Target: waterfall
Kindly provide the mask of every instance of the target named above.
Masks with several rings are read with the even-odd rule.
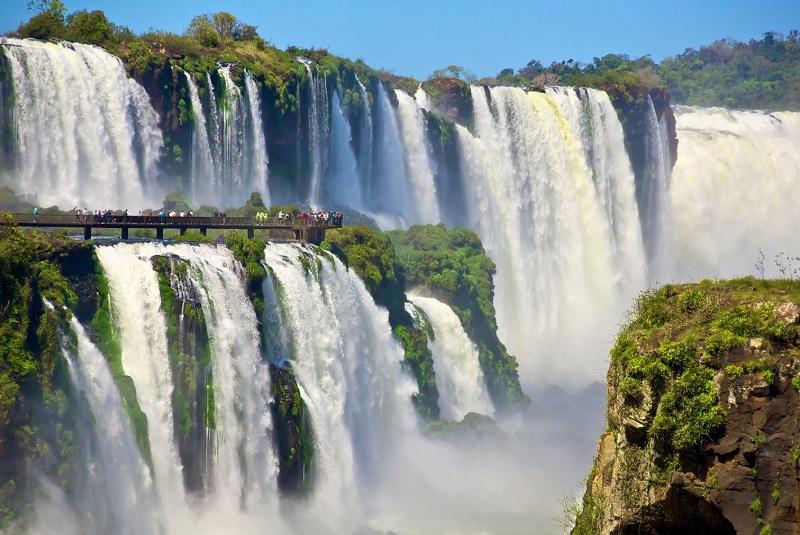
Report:
[[[143,88],[128,77],[120,60],[95,46],[14,39],[6,39],[0,45],[9,61],[15,102],[12,113],[16,165],[5,180],[17,193],[31,195],[41,205],[117,207],[139,208],[159,202],[155,188],[156,164],[164,145],[156,115]]]
[[[463,127],[457,127],[462,172],[472,227],[478,232],[489,254],[497,264],[496,303],[500,339],[519,360],[522,377],[568,383],[601,378],[601,364],[594,364],[597,344],[606,344],[613,332],[613,322],[627,305],[628,291],[637,291],[644,279],[643,252],[635,245],[636,230],[619,226],[638,226],[630,173],[605,171],[598,161],[602,154],[617,154],[625,149],[586,148],[582,136],[595,128],[575,127],[592,112],[594,121],[619,121],[613,113],[598,115],[593,107],[571,106],[570,114],[579,114],[580,120],[571,120],[558,93],[526,93],[519,88],[472,88],[475,117],[475,138]],[[565,339],[564,333],[580,325],[587,336]],[[540,357],[556,350],[563,358],[551,362]],[[585,98],[598,98],[596,93],[585,93]],[[621,143],[621,137],[604,141]],[[611,200],[620,207],[607,207]]]
[[[72,379],[77,391],[84,395],[96,420],[94,428],[99,443],[95,471],[100,472],[102,490],[96,494],[106,496],[112,519],[91,519],[92,523],[101,524],[110,521],[114,533],[122,535],[145,533],[158,533],[162,512],[158,508],[149,469],[143,460],[130,426],[130,420],[123,407],[115,384],[105,358],[89,339],[74,315],[69,322],[77,341],[77,352],[73,353],[65,343],[64,350]]]
[[[244,139],[244,111],[241,90],[233,81],[230,74],[230,66],[219,67],[218,72],[224,84],[222,99],[218,107],[220,132],[219,138],[221,145],[217,150],[220,156],[218,163],[221,176],[221,195],[218,199],[220,206],[239,204],[245,200],[246,196],[242,189],[242,166],[245,148]]]
[[[423,109],[429,112],[433,111],[432,103],[430,97],[426,91],[420,85],[415,93],[414,98],[419,108]]]
[[[759,250],[763,251],[765,277],[782,276],[776,261],[789,269],[782,275],[798,277],[792,271],[800,266],[791,266],[788,257],[797,255],[800,245],[797,235],[794,201],[800,192],[800,113],[782,112],[733,111],[716,108],[675,107],[679,144],[678,155],[669,187],[669,204],[674,220],[676,277],[682,280],[694,278],[731,277],[750,273],[758,275]]]
[[[412,294],[407,297],[412,304],[423,312],[425,319],[429,322],[435,338],[429,344],[432,352],[439,396],[440,418],[460,421],[469,411],[489,415],[493,413],[493,407],[487,392],[483,374],[478,359],[478,349],[465,332],[459,318],[449,306],[433,298]]]
[[[310,104],[308,130],[309,134],[309,149],[311,161],[311,174],[309,185],[308,201],[314,206],[318,206],[320,200],[322,176],[327,166],[327,148],[330,126],[330,106],[328,101],[327,78],[323,75],[315,75],[309,60],[299,60],[305,67],[309,77]]]
[[[304,246],[270,243],[265,250],[266,262],[282,296],[283,313],[292,349],[290,360],[309,411],[317,443],[317,461],[321,475],[315,487],[316,504],[331,515],[349,519],[357,518],[363,500],[378,481],[381,470],[380,459],[386,458],[399,434],[413,432],[415,425],[410,398],[415,386],[401,370],[403,351],[392,335],[386,310],[378,308],[356,274],[331,255]],[[310,273],[304,269],[300,260],[301,255],[309,259]]]
[[[416,222],[425,223],[438,223],[440,220],[433,169],[426,138],[424,114],[414,99],[401,90],[394,90],[399,103],[398,116],[406,157],[406,165],[411,183],[410,185],[414,199]]]
[[[213,197],[214,190],[208,188],[213,186],[216,175],[209,142],[209,134],[206,125],[206,118],[199,95],[197,86],[191,74],[184,71],[189,89],[192,112],[192,160],[191,193],[194,203],[203,203],[212,204],[216,201]]]
[[[165,317],[161,309],[161,298],[158,281],[149,259],[164,248],[155,242],[96,248],[97,254],[109,283],[110,301],[119,332],[123,369],[133,380],[137,390],[137,398],[141,408],[148,417],[148,430],[154,467],[156,488],[166,510],[171,512],[167,520],[173,520],[175,515],[185,503],[182,469],[178,456],[173,428],[172,400],[173,384],[168,352]]]
[[[362,119],[360,140],[359,161],[359,167],[362,180],[362,200],[369,197],[370,193],[369,189],[373,170],[373,123],[369,96],[362,82],[356,77],[362,101]]]
[[[378,100],[376,122],[376,131],[377,141],[376,150],[377,168],[370,187],[370,200],[369,209],[375,216],[382,228],[393,228],[404,227],[415,222],[412,195],[407,184],[404,149],[395,111],[382,84],[378,84]]]
[[[332,108],[330,142],[330,153],[329,168],[326,179],[326,188],[328,195],[328,201],[338,206],[348,206],[357,210],[362,210],[362,196],[358,165],[352,149],[352,135],[350,126],[341,108],[341,102],[337,90],[334,90],[332,98]]]
[[[266,142],[262,120],[261,101],[258,87],[250,72],[245,70],[244,78],[247,97],[247,136],[249,140],[249,150],[245,161],[249,162],[250,172],[249,190],[242,193],[247,194],[256,191],[260,193],[265,206],[271,206],[268,183],[268,158]]]
[[[652,100],[648,94],[648,111],[645,118],[647,161],[646,175],[640,189],[640,205],[642,217],[642,231],[650,269],[650,280],[665,282],[674,272],[674,255],[672,249],[672,219],[669,212],[668,192],[671,169],[666,137],[662,135],[662,126],[659,121]]]

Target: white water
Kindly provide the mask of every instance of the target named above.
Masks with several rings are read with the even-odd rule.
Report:
[[[164,253],[164,247],[156,243],[122,244],[111,247],[97,247],[96,252],[109,284],[110,302],[119,333],[123,368],[136,384],[138,404],[148,417],[148,431],[153,459],[156,487],[164,509],[171,513],[164,519],[168,522],[186,521],[179,516],[185,503],[182,469],[177,450],[173,428],[172,400],[173,386],[166,333],[166,321],[162,311],[158,280],[150,262],[151,256]]]
[[[69,322],[77,340],[77,356],[65,350],[71,375],[77,391],[85,395],[96,421],[94,429],[100,446],[96,465],[92,469],[99,477],[102,487],[101,494],[107,496],[108,506],[113,516],[109,519],[85,519],[90,523],[101,525],[110,521],[115,533],[122,535],[146,533],[158,533],[164,511],[159,510],[149,469],[143,460],[130,426],[130,420],[121,403],[120,397],[105,358],[89,339],[80,323],[73,316]]]
[[[226,206],[243,203],[246,195],[243,186],[242,165],[245,145],[244,141],[244,108],[241,90],[233,81],[230,74],[230,66],[222,66],[217,70],[224,84],[222,100],[218,108],[220,133],[219,137],[220,145],[217,149],[218,157],[217,166],[219,170],[221,185],[219,202],[221,206]]]
[[[410,96],[401,90],[395,90],[395,94],[398,100],[398,116],[401,133],[406,156],[406,166],[410,180],[410,188],[414,197],[415,216],[414,221],[421,223],[438,223],[440,219],[433,167],[427,144],[424,118],[422,110]]]
[[[644,285],[645,270],[640,241],[637,248],[638,219],[632,185],[632,175],[618,163],[622,147],[600,151],[584,146],[583,136],[594,137],[596,131],[619,131],[603,123],[618,121],[615,114],[603,112],[603,105],[584,107],[579,101],[559,92],[525,94],[521,89],[491,88],[489,101],[483,88],[472,87],[476,138],[459,126],[458,133],[462,172],[471,221],[498,270],[495,299],[500,338],[519,362],[522,379],[575,385],[602,379],[604,372],[602,355],[614,333],[614,323],[628,304],[630,296]],[[588,114],[597,125],[584,126]],[[598,93],[585,93],[584,98],[598,99]],[[560,359],[546,359],[552,353],[560,354]],[[621,137],[604,141],[621,144]]]
[[[371,214],[379,214],[378,221],[382,228],[397,228],[404,227],[414,222],[415,211],[412,194],[407,183],[404,148],[396,115],[382,84],[378,84],[378,102],[375,122],[377,168],[370,187],[370,202],[369,206]]]
[[[789,112],[778,113],[731,111],[715,108],[708,109],[675,107],[679,142],[678,158],[673,171],[669,194],[671,210],[674,218],[676,277],[681,280],[758,274],[759,248],[765,253],[765,276],[782,276],[774,260],[782,251],[785,256],[796,256],[800,250],[800,239],[796,230],[796,200],[800,191],[800,114]],[[800,265],[796,260],[783,276],[789,277]]]
[[[644,182],[641,186],[640,203],[644,241],[650,268],[650,280],[665,282],[675,273],[675,261],[673,249],[672,220],[668,198],[669,183],[672,170],[666,136],[662,136],[663,120],[659,122],[652,100],[648,94],[648,113],[646,117],[648,166]]]
[[[213,204],[214,200],[212,196],[214,192],[211,187],[214,183],[215,170],[209,142],[209,134],[206,125],[206,116],[202,106],[197,86],[191,74],[184,72],[189,88],[192,113],[192,164],[191,191],[193,202],[200,203]]]
[[[250,192],[259,192],[266,207],[271,205],[268,184],[268,158],[265,133],[262,121],[261,99],[258,87],[250,72],[246,70],[244,76],[247,100],[247,111],[246,132],[248,152],[244,160],[249,163],[249,174],[250,178],[249,185]]]
[[[0,45],[10,62],[15,104],[11,119],[14,125],[17,164],[7,177],[0,178],[19,194],[34,195],[40,205],[47,206],[58,204],[63,208],[80,207],[139,209],[153,203],[160,196],[154,184],[157,161],[164,146],[156,115],[143,88],[128,78],[120,60],[97,47],[67,43],[59,44],[29,40],[7,39]],[[87,117],[92,123],[87,128]]]
[[[359,147],[359,167],[361,175],[362,185],[362,203],[364,198],[369,198],[370,193],[369,191],[373,169],[373,163],[372,159],[373,153],[373,122],[369,97],[365,88],[360,79],[356,78],[358,84],[362,102],[362,119],[360,140]]]
[[[379,483],[384,466],[382,460],[390,458],[398,437],[405,433],[415,433],[415,421],[410,400],[415,385],[399,366],[404,353],[392,335],[386,311],[377,307],[356,274],[347,269],[336,259],[324,259],[317,275],[304,272],[299,260],[300,255],[310,255],[312,265],[316,258],[308,247],[285,244],[268,244],[265,256],[279,287],[292,354],[290,360],[307,405],[316,438],[317,462],[320,475],[316,485],[311,510],[325,515],[328,526],[346,526],[360,518],[364,503]]]
[[[352,132],[341,108],[341,102],[337,90],[334,90],[331,102],[332,111],[331,118],[329,170],[325,179],[328,201],[337,206],[347,206],[357,210],[363,210],[361,183],[357,161],[352,148]]]
[[[420,108],[430,112],[434,111],[430,97],[427,92],[423,90],[420,85],[415,93],[414,98],[417,104]]]
[[[435,339],[429,342],[433,357],[437,388],[439,392],[440,418],[451,420],[460,420],[469,412],[491,415],[494,409],[487,392],[483,374],[478,359],[478,349],[465,332],[458,317],[449,306],[437,299],[409,293],[408,300],[421,310],[433,329]]]
[[[307,200],[312,206],[318,206],[320,201],[322,177],[327,165],[327,146],[330,128],[330,108],[327,89],[327,80],[325,75],[320,76],[315,74],[308,60],[301,61],[306,68],[309,78],[310,101],[308,123],[309,149],[311,161],[311,175],[309,181],[309,188]]]

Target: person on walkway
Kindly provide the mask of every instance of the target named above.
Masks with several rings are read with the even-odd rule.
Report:
[[[37,221],[38,211],[38,207],[34,207],[33,210],[33,221],[35,222]]]

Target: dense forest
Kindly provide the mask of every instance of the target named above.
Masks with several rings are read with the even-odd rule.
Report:
[[[547,85],[573,85],[599,88],[632,97],[643,94],[642,87],[667,87],[675,104],[751,109],[800,110],[800,33],[792,30],[786,35],[772,31],[766,32],[760,40],[752,39],[746,43],[724,38],[698,49],[686,48],[684,52],[657,63],[648,55],[635,59],[626,54],[608,54],[595,58],[588,64],[570,59],[545,65],[535,58],[519,69],[505,68],[497,76],[478,79],[464,67],[452,65],[436,70],[428,77],[426,91],[435,86],[435,81],[455,78],[467,83],[540,87]],[[299,56],[308,57],[333,70],[343,62],[361,72],[377,75],[392,86],[413,92],[420,82],[415,79],[373,70],[359,60],[354,62],[328,54],[327,50],[277,49],[257,33],[257,28],[223,12],[195,16],[182,36],[162,31],[150,31],[137,36],[129,28],[111,23],[102,11],[78,11],[68,14],[64,3],[56,0],[39,0],[28,4],[37,14],[9,35],[45,39],[60,39],[102,46],[123,60],[131,74],[142,73],[167,60],[208,61],[210,68],[218,61],[247,59],[250,71],[264,74],[280,92],[287,74],[303,69],[292,57]]]

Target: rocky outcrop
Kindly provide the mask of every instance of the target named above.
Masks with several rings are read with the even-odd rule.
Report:
[[[797,533],[800,528],[800,425],[797,416],[800,405],[800,339],[798,335],[800,283],[766,283],[745,278],[746,285],[722,283],[666,288],[638,299],[634,321],[622,333],[613,351],[608,378],[608,432],[602,435],[574,533],[627,534],[701,533],[706,534],[768,534]]]

